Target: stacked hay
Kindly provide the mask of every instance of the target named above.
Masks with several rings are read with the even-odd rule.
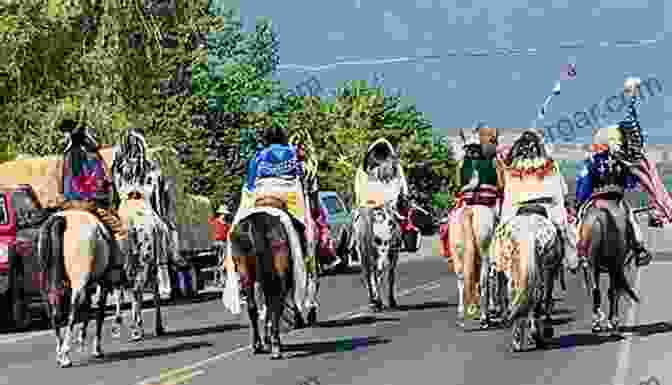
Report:
[[[19,155],[17,160],[6,162],[0,164],[0,185],[28,184],[32,186],[41,204],[46,207],[51,205],[58,199],[57,180],[60,173],[57,169],[58,161],[62,159],[62,155],[55,155],[44,157],[32,157],[24,155]],[[159,161],[166,177],[175,195],[176,209],[176,223],[185,226],[207,224],[207,219],[211,211],[211,207],[209,199],[205,197],[192,195],[185,192],[187,181],[183,171],[176,158],[172,149],[168,147],[157,147],[147,151],[150,159]],[[114,147],[110,146],[103,146],[100,152],[108,167],[108,175],[113,159]]]
[[[57,174],[57,164],[60,156],[51,156],[39,158],[29,158],[21,155],[17,160],[6,162],[0,164],[0,185],[28,184],[32,186],[42,206],[52,206],[59,194],[57,190],[57,178],[53,177]]]

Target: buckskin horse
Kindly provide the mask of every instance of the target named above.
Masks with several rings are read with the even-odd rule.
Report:
[[[37,256],[48,279],[48,307],[51,321],[57,340],[57,362],[60,367],[69,367],[73,365],[69,355],[76,322],[82,321],[86,325],[91,303],[91,295],[97,284],[101,286],[101,294],[97,302],[98,310],[96,317],[96,333],[91,353],[95,357],[102,357],[102,332],[107,296],[112,286],[120,282],[120,275],[116,268],[118,264],[112,261],[111,236],[109,232],[94,215],[86,211],[70,209],[53,215],[43,224],[38,243]],[[67,316],[66,336],[61,336],[61,322]]]

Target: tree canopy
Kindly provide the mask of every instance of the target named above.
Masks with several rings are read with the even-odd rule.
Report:
[[[280,55],[279,39],[270,19],[258,19],[253,32],[244,32],[235,10],[219,7],[207,0],[179,1],[175,9],[158,15],[141,0],[111,0],[93,3],[88,0],[21,0],[4,6],[0,23],[0,48],[4,54],[0,59],[0,112],[7,134],[0,139],[0,161],[11,160],[19,153],[40,156],[62,152],[62,134],[54,129],[66,116],[96,128],[101,143],[114,144],[129,127],[144,127],[150,146],[174,147],[181,165],[176,170],[184,193],[207,195],[215,205],[237,201],[243,179],[245,163],[254,153],[258,131],[271,124],[287,128],[293,142],[305,145],[308,170],[319,175],[322,189],[350,192],[355,168],[361,163],[368,144],[379,137],[385,137],[397,146],[406,167],[412,175],[419,161],[431,161],[430,182],[423,190],[439,190],[433,181],[451,176],[449,148],[432,136],[432,123],[414,104],[385,93],[382,87],[363,81],[345,81],[333,98],[305,97],[294,94],[275,77]]]

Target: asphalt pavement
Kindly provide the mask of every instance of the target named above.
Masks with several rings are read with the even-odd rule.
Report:
[[[366,292],[357,273],[325,277],[321,287],[321,307],[319,327],[291,332],[283,337],[287,359],[273,362],[266,356],[252,356],[247,346],[250,341],[246,315],[234,316],[225,310],[217,294],[202,294],[200,301],[163,307],[167,335],[159,338],[153,336],[153,309],[144,310],[147,339],[139,343],[129,343],[125,332],[120,341],[110,338],[109,321],[105,329],[102,360],[73,350],[74,367],[60,370],[55,362],[55,338],[50,330],[38,329],[27,332],[0,335],[0,384],[134,385],[169,384],[217,385],[225,383],[240,385],[315,385],[364,384],[399,385],[426,383],[482,385],[567,384],[596,384],[636,385],[654,375],[662,385],[671,381],[672,309],[669,305],[667,279],[672,273],[672,254],[658,253],[654,264],[632,274],[635,288],[643,299],[639,306],[631,306],[623,299],[624,336],[595,336],[590,333],[590,301],[580,280],[568,274],[568,290],[556,307],[554,318],[556,336],[548,350],[514,353],[509,352],[510,330],[465,331],[456,328],[456,287],[454,277],[427,238],[420,254],[404,256],[398,271],[398,310],[374,314],[368,312]]]

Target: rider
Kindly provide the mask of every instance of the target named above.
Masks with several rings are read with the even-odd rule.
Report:
[[[588,209],[598,197],[615,192],[622,193],[627,190],[635,189],[640,181],[632,172],[634,167],[643,157],[643,144],[641,128],[637,119],[635,107],[637,100],[636,95],[632,95],[627,117],[617,125],[595,132],[591,156],[579,165],[577,176],[576,201],[579,224],[580,225]],[[644,247],[642,233],[631,209],[626,199],[620,199],[621,206],[627,212],[628,236],[630,247],[636,255],[636,266],[648,265],[652,259],[652,254]],[[577,246],[582,262],[587,258],[589,243],[585,240],[579,240]],[[614,161],[620,161],[626,165],[625,175],[621,175],[616,167],[612,167]]]
[[[148,147],[145,137],[144,129],[138,127],[129,129],[125,140],[121,147],[119,156],[123,156],[123,165],[116,171],[125,181],[133,183],[133,191],[127,191],[123,193],[146,193],[149,197],[137,196],[136,198],[145,199],[150,205],[156,217],[160,219],[159,223],[165,236],[166,248],[165,252],[159,254],[158,271],[159,290],[163,298],[168,298],[172,290],[169,269],[169,254],[173,256],[172,260],[177,265],[183,267],[187,264],[179,255],[178,245],[174,235],[176,227],[169,215],[170,210],[166,206],[166,194],[164,181],[159,162],[148,158]],[[115,202],[119,208],[122,203],[120,199]],[[126,195],[123,199],[130,199]]]
[[[568,189],[558,163],[551,158],[550,149],[545,144],[542,135],[532,128],[523,133],[510,150],[509,155],[502,165],[505,169],[510,170],[510,175],[505,182],[505,199],[502,210],[502,224],[516,214],[518,209],[532,203],[544,207],[548,217],[555,226],[562,243],[563,261],[570,270],[574,270],[578,265],[572,228],[568,218],[565,202]]]
[[[396,152],[390,142],[383,138],[379,138],[370,145],[368,149],[362,166],[356,170],[354,193],[355,208],[362,208],[369,207],[371,203],[380,204],[383,202],[396,200],[398,211],[405,211],[408,204],[409,190],[406,178]],[[394,182],[392,190],[383,192],[375,191],[370,189],[369,181],[377,181],[389,185],[390,182]],[[352,251],[355,250],[355,237],[351,235],[348,249]],[[352,224],[356,223],[360,211],[356,209],[352,211],[353,217]]]
[[[267,127],[263,133],[263,144],[258,142],[256,155],[248,161],[246,179],[241,200],[240,209],[254,207],[274,207],[287,211],[297,232],[305,256],[309,257],[307,251],[307,238],[306,229],[309,224],[303,222],[315,219],[305,215],[305,200],[300,199],[303,194],[297,194],[296,200],[289,196],[283,197],[284,194],[275,194],[271,191],[260,193],[260,186],[270,179],[271,183],[284,179],[288,184],[293,183],[297,177],[301,178],[304,174],[302,154],[296,146],[289,144],[288,136],[286,130],[281,127]],[[228,255],[224,265],[228,274],[235,268],[235,262]],[[241,277],[241,289],[252,284],[251,277]],[[308,270],[316,270],[309,267],[313,263],[307,263]],[[243,212],[239,210],[234,221]],[[301,185],[290,187],[299,189]]]
[[[108,173],[109,168],[99,151],[99,145],[96,139],[94,129],[87,127],[78,127],[77,123],[70,119],[65,119],[59,127],[66,135],[66,144],[63,158],[58,161],[54,176],[59,194],[55,202],[48,204],[53,208],[64,210],[74,209],[85,210],[95,215],[110,232],[112,238],[110,242],[112,253],[113,266],[125,263],[122,252],[125,246],[125,242],[128,238],[128,230],[117,214],[116,210],[111,207],[111,196],[113,192],[113,184]]]
[[[496,216],[500,209],[501,201],[501,181],[496,165],[496,161],[498,138],[498,129],[489,127],[485,122],[479,122],[474,128],[472,138],[466,142],[464,158],[459,162],[457,170],[458,185],[461,189],[457,196],[456,210],[452,214],[462,213],[462,226],[466,239],[474,239],[472,222],[476,219],[472,210],[465,210],[473,206],[484,206],[494,210]],[[485,309],[481,309],[479,290],[480,278],[477,269],[478,261],[474,260],[476,255],[472,242],[464,242],[463,272],[457,274],[459,292],[463,290],[463,303],[464,308],[458,309],[458,317],[470,321],[481,320],[484,325],[487,321],[485,317]]]

